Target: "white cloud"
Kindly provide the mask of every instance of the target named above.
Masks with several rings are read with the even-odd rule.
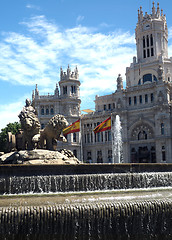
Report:
[[[79,70],[81,85],[81,98],[84,104],[86,96],[94,99],[95,95],[101,92],[110,93],[115,90],[116,79],[119,73],[121,73],[124,79],[125,73],[125,69],[130,63],[135,52],[135,48],[134,35],[131,35],[129,32],[115,31],[108,34],[99,33],[96,29],[86,27],[79,25],[76,27],[68,29],[62,29],[56,24],[47,20],[43,15],[31,18],[28,22],[22,22],[26,29],[24,34],[14,32],[4,33],[2,35],[0,43],[0,80],[11,82],[19,85],[32,86],[37,83],[41,92],[41,88],[54,90],[55,84],[59,79],[59,72],[60,66],[67,68],[68,62],[73,69],[77,64]],[[83,20],[83,16],[78,16],[79,21]],[[1,108],[0,115],[2,112]]]
[[[27,3],[26,8],[38,10],[41,10],[40,7],[32,4],[28,4]]]
[[[76,23],[77,25],[84,20],[84,16],[79,15],[76,20]]]

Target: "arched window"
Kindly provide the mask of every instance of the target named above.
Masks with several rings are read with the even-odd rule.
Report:
[[[50,110],[51,115],[54,115],[54,108],[52,106]]]
[[[46,115],[49,115],[49,108],[46,108]]]
[[[143,77],[143,83],[147,82],[149,82],[147,81],[152,82],[152,74],[145,74]]]
[[[41,108],[41,115],[44,115],[44,108]]]
[[[146,140],[147,138],[147,133],[144,131],[140,131],[138,135],[138,140]]]

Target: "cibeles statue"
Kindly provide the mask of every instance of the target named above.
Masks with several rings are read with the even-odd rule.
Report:
[[[30,150],[37,148],[45,148],[48,150],[54,150],[54,146],[58,145],[57,144],[57,141],[61,141],[65,142],[67,141],[65,137],[61,134],[63,129],[67,127],[68,123],[64,116],[59,114],[56,115],[51,118],[48,123],[44,129],[40,130],[40,123],[36,111],[31,104],[31,103],[30,99],[26,99],[26,104],[22,111],[20,112],[19,116],[23,133],[23,141],[22,139],[23,146],[20,148]]]
[[[81,163],[74,155],[71,151],[64,149],[60,151],[53,151],[57,149],[57,141],[61,141],[66,142],[66,138],[62,134],[63,129],[67,127],[68,123],[64,116],[59,114],[56,115],[51,118],[44,129],[40,129],[40,123],[37,114],[37,112],[32,105],[30,99],[26,99],[26,104],[23,108],[19,115],[20,120],[22,129],[15,135],[11,133],[8,134],[8,139],[9,149],[8,147],[9,153],[0,156],[0,163],[5,164],[76,164]]]
[[[33,137],[40,134],[40,123],[37,114],[36,110],[35,110],[31,104],[31,100],[30,99],[26,99],[26,104],[23,108],[18,117],[19,117],[21,124],[21,125],[23,132],[23,144],[22,149],[26,149],[30,150],[35,148],[35,144],[33,140]]]

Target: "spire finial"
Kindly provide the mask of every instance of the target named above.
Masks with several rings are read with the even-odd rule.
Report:
[[[155,4],[153,0],[152,14],[152,16],[155,16],[156,9],[155,8]]]
[[[157,4],[157,17],[161,16],[160,15],[159,2]]]

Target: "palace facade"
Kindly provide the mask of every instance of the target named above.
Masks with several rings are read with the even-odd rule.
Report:
[[[108,95],[95,97],[95,111],[87,114],[82,115],[81,126],[82,139],[80,139],[80,133],[68,134],[68,143],[66,143],[66,147],[72,150],[78,158],[83,159],[84,162],[112,163],[112,135],[111,131],[107,131],[94,134],[93,129],[111,115],[113,125],[117,114],[120,117],[122,129],[123,153],[123,162],[146,162],[150,163],[161,162],[172,162],[172,111],[171,107],[172,97],[172,58],[168,58],[168,30],[165,16],[162,10],[160,12],[159,3],[156,8],[153,2],[152,12],[143,14],[142,7],[138,11],[138,20],[135,33],[137,53],[137,57],[133,57],[133,62],[126,69],[126,89],[123,88],[123,80],[120,74],[117,79],[117,88],[115,92]],[[59,113],[65,115],[69,123],[76,121],[81,115],[80,110],[80,103],[79,88],[80,84],[78,71],[77,67],[72,74],[69,65],[66,74],[61,68],[61,74],[59,83],[60,92],[57,85],[53,95],[40,96],[37,86],[33,94],[33,100],[38,112],[38,116],[43,127],[53,115]],[[57,147],[65,147],[63,143]]]

